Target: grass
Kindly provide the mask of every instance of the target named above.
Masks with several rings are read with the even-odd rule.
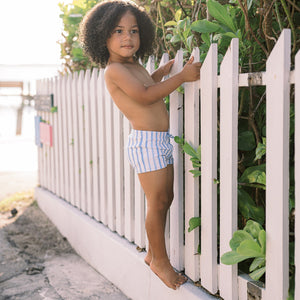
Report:
[[[31,205],[34,201],[34,190],[28,190],[30,191],[18,192],[16,193],[6,198],[5,198],[1,201],[0,202],[0,213],[3,213],[11,211],[13,208],[17,208],[21,206],[27,206]]]

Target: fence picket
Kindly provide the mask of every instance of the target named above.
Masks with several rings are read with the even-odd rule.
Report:
[[[87,196],[86,191],[86,176],[85,153],[85,145],[84,122],[84,113],[83,92],[84,72],[82,69],[79,74],[77,89],[78,95],[78,111],[79,133],[79,145],[80,165],[79,163],[80,169],[80,207],[82,211],[86,212],[86,206],[87,208],[86,200]]]
[[[135,244],[136,244],[141,248],[145,248],[145,196],[142,187],[141,187],[137,173],[135,172],[135,178],[134,182],[135,182],[134,186],[135,192],[134,196],[135,200],[134,204],[135,210],[135,225],[134,223],[135,230],[135,234],[134,232],[135,240],[134,238]]]
[[[92,195],[93,191],[92,164],[93,164],[92,157],[91,133],[91,113],[90,109],[91,109],[90,89],[91,71],[86,69],[84,80],[83,89],[84,115],[84,123],[85,145],[85,154],[86,176],[86,188],[87,206],[86,211],[91,217],[93,214],[93,206]]]
[[[189,220],[195,217],[199,217],[199,177],[194,178],[192,174],[188,171],[193,170],[193,166],[189,155],[185,154],[185,199],[189,201],[185,201],[185,273],[194,281],[199,281],[199,255],[194,255],[198,253],[199,237],[199,227],[188,233],[189,224]],[[189,82],[185,83],[184,110],[185,117],[184,132],[185,139],[195,150],[199,145],[199,126],[195,126],[195,124],[199,124],[200,120],[199,119],[199,81]],[[194,57],[194,62],[199,62],[199,49],[195,48],[192,54]]]
[[[63,139],[63,115],[62,94],[62,76],[59,76],[58,80],[57,89],[57,106],[58,108],[57,112],[58,120],[57,124],[58,130],[58,146],[59,166],[59,181],[60,189],[59,187],[60,192],[59,196],[63,199],[65,199],[65,190],[66,184],[65,186],[64,165],[64,160]]]
[[[166,224],[165,229],[165,238],[166,250],[169,257],[170,255],[170,209],[167,214]],[[161,58],[159,66],[160,67],[169,61],[169,55],[166,53],[164,53]],[[168,76],[164,76],[166,77],[163,77],[162,81],[169,77]]]
[[[55,184],[55,194],[60,195],[60,179],[59,164],[60,166],[59,157],[59,139],[58,134],[59,136],[58,127],[58,112],[53,113],[53,144],[54,160],[55,170],[54,174]],[[58,107],[58,86],[59,82],[58,81],[58,77],[55,77],[53,83],[53,87],[54,107]]]
[[[91,129],[91,138],[92,164],[92,179],[93,183],[92,198],[93,216],[96,220],[100,221],[100,217],[99,184],[98,186],[99,178],[99,167],[98,148],[98,144],[97,140],[99,127],[98,124],[97,112],[98,100],[98,96],[96,92],[97,83],[98,75],[98,69],[94,68],[92,72],[90,83],[90,107]]]
[[[222,62],[220,72],[221,79],[220,96],[220,256],[230,250],[229,242],[237,228],[237,155],[238,117],[238,39],[232,39],[231,44]],[[231,266],[220,264],[220,280],[219,284],[220,290],[220,295],[226,300],[234,300],[238,297],[237,274],[237,265]]]
[[[134,239],[134,169],[130,166],[127,155],[127,151],[124,151],[124,191],[125,211],[124,209],[125,215],[124,219],[125,225],[124,223],[125,229],[125,236],[131,243]],[[124,145],[127,145],[127,140],[129,133],[130,135],[131,128],[130,124],[127,118],[123,118],[124,141]]]
[[[124,161],[123,163],[124,157],[124,148],[123,141],[124,143],[123,130],[123,116],[122,114],[116,105],[113,105],[114,123],[114,144],[115,150],[114,148],[115,157],[114,155],[115,165],[114,163],[115,171],[115,194],[116,210],[115,214],[116,222],[116,230],[122,237],[124,234]]]
[[[50,173],[51,179],[50,190],[56,193],[55,170],[54,152],[53,143],[49,150],[50,152],[50,167],[51,171]],[[51,78],[48,83],[49,89],[49,94],[53,94],[54,90],[54,80],[55,79]],[[49,117],[50,124],[52,127],[52,136],[53,134],[53,127],[55,126],[54,119],[54,113],[52,112],[50,112]],[[52,137],[53,139],[53,136]]]
[[[106,147],[104,146],[106,142],[106,130],[105,123],[106,125],[105,104],[105,99],[104,95],[105,91],[104,84],[104,69],[100,69],[99,72],[97,84],[98,104],[98,115],[99,125],[98,136],[99,158],[99,173],[100,205],[100,219],[103,224],[107,225],[107,188],[106,184],[107,172],[107,166]]]
[[[67,127],[67,111],[66,90],[66,86],[67,76],[63,76],[62,79],[61,101],[62,111],[62,122],[63,142],[64,166],[64,175],[65,191],[65,195],[64,199],[69,202],[70,200],[70,185],[69,170],[69,166],[68,147],[69,139]]]
[[[78,108],[78,100],[77,91],[78,77],[78,73],[76,72],[74,73],[73,74],[73,79],[71,85],[72,108],[73,132],[73,136],[74,158],[74,204],[76,207],[80,207],[80,167],[79,160],[80,162],[79,147],[79,129]]]
[[[267,107],[266,160],[266,232],[267,236],[266,249],[266,291],[267,299],[286,299],[288,295],[289,265],[289,232],[288,228],[289,212],[289,107],[290,103],[289,96],[290,47],[291,43],[290,30],[284,30],[281,34],[267,61],[266,70],[268,76],[267,80],[266,97]]]
[[[72,87],[73,75],[69,73],[66,83],[66,104],[67,124],[68,138],[67,142],[68,146],[68,150],[69,172],[69,183],[70,191],[69,193],[70,197],[69,202],[73,205],[75,205],[75,196],[74,173],[75,169],[74,168],[74,139],[73,118],[73,109],[74,103],[72,97]]]
[[[170,260],[172,265],[178,270],[182,270],[184,267],[184,252],[183,231],[184,227],[183,214],[183,173],[183,154],[176,143],[172,142],[174,149],[173,153],[174,159],[174,199],[170,209]],[[174,136],[182,137],[183,133],[183,96],[177,91],[170,94],[170,103],[169,107],[170,113],[170,133]],[[176,55],[175,60],[170,75],[171,76],[177,73],[182,69],[183,61],[183,51],[179,50]]]
[[[114,162],[115,164],[114,157],[115,153],[114,152],[114,130],[113,107],[113,102],[107,89],[105,87],[105,100],[106,122],[106,142],[107,164],[107,196],[109,200],[107,204],[108,222],[108,226],[111,230],[115,231],[115,214],[116,210],[115,195],[115,190],[114,175],[115,177],[114,168]]]
[[[38,152],[37,150],[38,156],[38,181],[41,186],[43,186],[43,176],[42,176],[44,169],[43,163],[42,146],[40,147],[38,147]],[[36,86],[36,90],[37,94],[41,94],[41,80],[37,80]],[[41,119],[42,117],[41,111],[38,111],[37,114]]]
[[[217,44],[212,44],[201,69],[201,79],[200,81],[201,87],[201,173],[201,244],[200,271],[201,285],[214,294],[218,291],[217,272],[217,221],[218,217],[217,208],[217,186],[214,182],[214,179],[217,179],[217,58]]]
[[[300,51],[298,51],[295,60],[295,121],[295,166],[295,252],[294,250],[296,271],[295,278],[295,294],[294,299],[300,299],[300,253],[300,193]]]
[[[45,155],[45,186],[49,191],[51,188],[51,170],[50,161],[51,149],[49,145],[44,145]],[[47,95],[48,93],[49,95],[49,79],[45,79],[43,83],[43,94]],[[48,112],[44,112],[44,119],[49,125],[50,119],[50,113]]]
[[[42,154],[43,166],[44,166],[42,175],[43,181],[43,187],[46,187],[44,188],[48,189],[48,181],[47,174],[48,170],[47,157],[47,147],[44,143],[42,149]],[[45,79],[41,81],[41,94],[45,94],[45,83],[46,79]],[[42,117],[43,122],[48,121],[46,118],[46,112],[42,111],[41,115]]]

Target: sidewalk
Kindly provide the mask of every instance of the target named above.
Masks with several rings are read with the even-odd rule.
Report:
[[[112,300],[124,300],[128,299],[123,293],[86,263],[82,258],[77,255],[68,242],[58,231],[35,203],[29,206],[24,204],[23,208],[18,209],[18,213],[14,218],[8,219],[10,212],[4,214],[0,212],[0,300],[9,299],[17,300],[40,299],[54,300],[58,299],[75,300],[95,299]],[[13,139],[0,143],[0,204],[2,199],[14,193],[33,189],[37,183],[37,175],[34,169],[36,165],[34,153],[36,147],[27,140]],[[20,167],[21,172],[17,172],[16,166]],[[12,171],[7,167],[12,165]]]

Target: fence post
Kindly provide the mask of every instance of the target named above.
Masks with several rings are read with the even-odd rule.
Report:
[[[220,256],[230,250],[229,242],[237,228],[237,179],[238,125],[238,61],[239,57],[238,50],[239,43],[238,39],[232,39],[229,49],[228,49],[221,65],[220,74],[221,79],[220,84]],[[237,273],[237,265],[228,266],[221,263],[220,268],[220,280],[219,284],[221,296],[226,300],[234,300],[238,298]]]
[[[266,247],[266,291],[267,299],[286,299],[288,295],[289,275],[289,232],[288,228],[289,222],[289,111],[290,101],[289,97],[290,49],[291,41],[290,30],[285,29],[281,34],[267,61],[266,69],[267,77],[266,95],[267,109],[267,119],[266,162],[266,232],[267,236]]]
[[[217,177],[217,70],[217,44],[212,43],[205,60],[201,69],[201,77],[200,81],[201,89],[201,244],[200,271],[201,285],[214,294],[218,291],[217,268],[217,220],[218,216],[217,209],[217,184],[213,182]]]

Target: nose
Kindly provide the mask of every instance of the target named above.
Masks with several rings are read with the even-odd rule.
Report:
[[[131,39],[131,32],[129,31],[125,31],[124,37],[127,41],[127,39]]]

